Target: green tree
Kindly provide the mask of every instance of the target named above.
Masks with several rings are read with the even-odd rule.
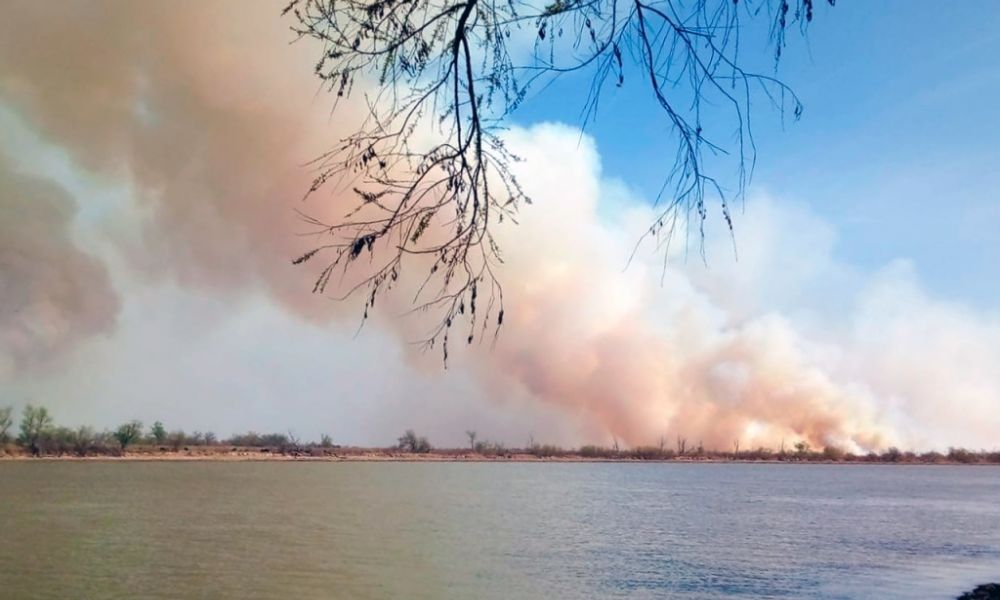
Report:
[[[150,434],[157,444],[163,444],[167,440],[168,434],[166,429],[161,421],[155,421],[151,428]]]
[[[13,424],[12,407],[0,408],[0,445],[4,445],[10,441],[10,435],[9,431]]]
[[[51,431],[53,424],[53,420],[45,407],[38,407],[28,404],[24,409],[20,426],[20,432],[19,442],[31,451],[32,455],[38,456],[41,452],[40,443],[47,434]]]
[[[122,453],[126,452],[127,447],[141,437],[143,426],[140,421],[131,421],[120,426],[112,435],[120,445]]]

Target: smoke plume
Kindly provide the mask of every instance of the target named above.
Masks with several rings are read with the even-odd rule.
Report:
[[[61,189],[49,182],[18,173],[0,155],[0,375],[33,369],[46,358],[58,355],[84,337],[108,330],[113,324],[119,303],[104,265],[78,248],[72,237],[71,225],[76,209],[75,202]]]

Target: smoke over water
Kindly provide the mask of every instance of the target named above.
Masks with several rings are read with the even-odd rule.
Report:
[[[598,153],[592,142],[567,126],[543,125],[509,133],[514,152],[526,158],[518,176],[536,202],[522,212],[521,225],[500,232],[506,264],[500,269],[508,317],[497,343],[458,352],[451,370],[469,373],[498,401],[516,395],[559,408],[583,424],[579,442],[649,444],[678,435],[719,448],[805,442],[864,450],[894,444],[991,446],[1000,418],[993,408],[1000,388],[1000,319],[928,299],[904,266],[897,265],[860,284],[830,257],[830,234],[821,225],[760,198],[739,226],[741,262],[731,266],[729,240],[710,241],[710,268],[675,255],[664,271],[658,255],[643,251],[626,271],[625,260],[652,213],[620,186],[602,179]],[[329,319],[359,319],[358,307],[312,296],[310,273],[292,267],[289,260],[310,247],[293,212],[311,176],[301,165],[322,151],[363,112],[359,101],[340,107],[331,121],[330,101],[310,74],[316,48],[303,43],[291,45],[277,6],[241,3],[106,3],[64,3],[56,13],[30,2],[10,6],[0,28],[0,100],[45,141],[63,149],[78,169],[128,189],[130,208],[103,214],[106,236],[131,273],[114,288],[102,263],[71,241],[73,202],[59,189],[15,173],[0,162],[0,277],[0,357],[18,372],[78,338],[112,329],[120,301],[134,280],[166,280],[229,300],[251,291],[263,293],[284,310],[323,326]],[[790,315],[764,291],[770,285],[783,292],[809,286],[825,290],[831,281],[846,284],[845,301],[828,325]],[[379,311],[377,325],[406,345],[420,329],[419,319],[395,317],[404,305],[399,297]],[[335,193],[311,199],[307,211],[330,220],[344,211]],[[412,362],[440,370],[440,357],[409,351]]]

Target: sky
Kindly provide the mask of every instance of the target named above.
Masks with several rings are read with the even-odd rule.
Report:
[[[764,108],[755,113],[756,172],[735,222],[734,242],[711,207],[704,259],[676,247],[667,258],[644,246],[626,269],[628,254],[652,217],[670,143],[646,92],[632,81],[604,98],[599,118],[584,131],[573,98],[583,99],[587,82],[569,76],[527,100],[505,135],[524,161],[518,174],[536,202],[521,213],[520,225],[499,232],[508,257],[501,273],[510,316],[496,344],[464,348],[446,368],[413,346],[419,328],[391,301],[359,332],[360,306],[312,295],[312,274],[289,264],[302,249],[294,211],[310,178],[303,166],[360,118],[364,107],[351,102],[335,111],[310,74],[316,48],[293,43],[274,5],[220,3],[168,7],[141,3],[69,4],[56,15],[26,3],[15,4],[0,31],[0,405],[44,404],[61,424],[109,427],[131,418],[193,431],[292,431],[307,439],[327,432],[340,444],[386,445],[408,427],[443,445],[461,445],[467,428],[502,442],[654,444],[660,436],[683,435],[717,447],[767,445],[799,439],[863,450],[896,444],[906,448],[998,447],[1000,389],[1000,270],[998,133],[994,99],[1000,96],[1000,11],[990,2],[966,2],[942,11],[928,4],[884,1],[823,6],[805,38],[793,34],[778,71],[806,106],[796,123]],[[760,32],[749,31],[744,55],[765,70],[774,65]],[[346,199],[330,195],[310,200],[310,210],[335,214]]]

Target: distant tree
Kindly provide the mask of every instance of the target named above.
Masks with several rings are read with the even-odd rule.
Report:
[[[217,435],[213,432],[209,431],[209,432],[204,433],[203,438],[205,445],[213,445],[217,444],[218,440]]]
[[[150,434],[151,436],[157,444],[164,444],[167,439],[168,433],[161,421],[155,421],[150,430]]]
[[[560,456],[566,454],[566,452],[563,448],[549,444],[536,444],[530,448],[530,453],[539,458],[545,458],[555,456]]]
[[[227,443],[234,446],[248,446],[252,447],[257,446],[261,446],[261,439],[259,434],[253,431],[242,434],[233,434],[227,441]]]
[[[82,426],[73,433],[72,440],[72,451],[79,456],[85,456],[94,449],[97,440],[94,432],[90,427]]]
[[[838,461],[842,460],[845,456],[845,451],[841,448],[837,446],[831,445],[827,445],[823,450],[823,455],[824,459],[834,461]]]
[[[260,446],[283,448],[288,446],[292,443],[288,435],[279,433],[262,434],[259,439]]]
[[[10,440],[10,429],[13,424],[12,407],[6,407],[0,408],[0,446],[7,444]]]
[[[60,456],[72,452],[74,448],[76,435],[76,431],[69,428],[60,426],[52,428],[41,438],[40,445],[44,454],[54,454]]]
[[[809,453],[811,449],[809,443],[803,440],[795,443],[794,447],[797,453],[801,456],[803,456]]]
[[[167,443],[175,452],[188,443],[188,439],[187,436],[183,430],[176,430],[169,433],[167,437]]]
[[[301,452],[302,448],[299,439],[290,429],[285,437],[285,442],[278,447],[281,453],[296,453]]]
[[[426,437],[418,437],[412,429],[406,431],[398,440],[398,448],[413,453],[428,453],[433,448]]]
[[[479,454],[486,456],[506,456],[508,452],[506,445],[502,442],[477,441],[475,445],[474,451]]]
[[[889,447],[883,454],[881,458],[883,461],[890,462],[898,462],[902,459],[903,455],[902,451],[896,447]]]
[[[329,448],[333,447],[333,442],[331,436],[327,434],[321,434],[320,446],[323,448]]]
[[[19,442],[25,447],[29,449],[33,456],[38,456],[42,450],[40,443],[53,426],[53,420],[45,407],[36,407],[30,404],[24,408],[20,428]]]
[[[974,453],[966,449],[951,447],[948,452],[947,457],[950,461],[967,464],[976,462],[976,457]]]
[[[476,446],[476,442],[477,432],[473,430],[466,430],[466,434],[469,440],[470,445],[470,449],[475,453]]]
[[[122,424],[113,434],[114,439],[119,443],[122,454],[126,451],[128,446],[139,439],[141,437],[143,426],[141,422],[135,420],[128,423]]]
[[[596,115],[602,91],[609,85],[620,87],[634,76],[661,117],[658,123],[651,113],[648,126],[677,145],[664,159],[663,201],[646,234],[665,247],[684,221],[703,229],[710,200],[719,203],[726,226],[732,227],[730,201],[742,199],[755,163],[756,147],[751,130],[751,108],[757,100],[798,117],[802,108],[793,91],[771,74],[745,67],[740,50],[742,21],[761,19],[769,26],[776,67],[790,27],[803,29],[813,20],[815,0],[557,0],[550,2],[485,2],[477,0],[290,0],[283,13],[293,15],[296,34],[321,41],[322,51],[313,71],[339,99],[361,89],[370,114],[358,120],[355,130],[315,162],[317,173],[309,194],[329,184],[355,190],[358,201],[343,221],[330,223],[307,217],[321,241],[296,264],[320,255],[324,263],[313,290],[322,292],[335,271],[361,262],[374,271],[353,289],[366,298],[364,319],[378,294],[393,288],[406,257],[429,255],[427,280],[440,286],[417,301],[441,314],[440,326],[431,331],[427,345],[440,341],[447,358],[447,332],[460,318],[469,321],[469,331],[503,324],[503,299],[493,267],[502,260],[494,232],[497,224],[516,217],[519,206],[530,201],[512,172],[513,157],[499,133],[535,86],[542,88],[564,73],[591,77],[590,91],[580,100],[584,124]],[[530,52],[515,50],[526,42],[534,47]],[[366,252],[370,260],[357,261]]]
[[[682,437],[683,436],[678,435],[676,439],[677,451],[677,455],[681,456],[685,456],[687,442],[686,438]]]

